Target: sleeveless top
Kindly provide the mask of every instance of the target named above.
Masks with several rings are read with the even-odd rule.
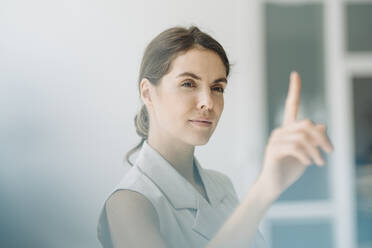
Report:
[[[210,203],[180,174],[173,168],[171,164],[154,149],[146,141],[145,139],[134,164],[114,188],[109,195],[110,197],[115,191],[125,189],[140,193],[150,201],[158,214],[160,225],[160,230],[166,243],[168,248],[195,248],[204,247],[213,237],[238,205],[239,201],[231,180],[223,173],[208,169],[203,169],[194,155],[194,166],[198,171]],[[97,235],[100,242],[104,248],[113,248],[106,211],[105,204],[109,197],[107,197],[103,205],[98,222],[97,231]],[[253,248],[266,248],[267,246],[259,229],[252,244],[246,247]]]

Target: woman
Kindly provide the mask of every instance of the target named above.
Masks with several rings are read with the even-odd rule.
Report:
[[[269,207],[287,187],[299,178],[313,161],[320,166],[325,164],[317,147],[331,153],[333,148],[327,137],[324,125],[316,125],[309,120],[296,121],[300,90],[300,77],[295,71],[291,74],[289,91],[287,100],[283,125],[272,132],[267,145],[262,170],[256,180],[240,203],[230,179],[225,175],[217,171],[203,169],[194,155],[195,146],[206,144],[214,131],[224,108],[223,92],[226,88],[230,64],[222,46],[209,35],[192,26],[188,29],[180,27],[173,27],[162,32],[150,42],[145,51],[140,70],[139,81],[139,93],[144,104],[135,118],[136,131],[142,138],[141,142],[127,154],[127,160],[133,166],[116,187],[105,202],[98,225],[98,237],[104,247],[263,247],[267,247],[257,226]],[[129,159],[129,155],[140,149],[134,166]]]

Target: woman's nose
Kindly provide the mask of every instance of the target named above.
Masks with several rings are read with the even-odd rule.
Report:
[[[201,90],[200,94],[199,95],[198,108],[201,109],[205,108],[209,110],[211,110],[213,107],[213,102],[212,93],[210,89],[208,88],[209,89],[205,89]]]

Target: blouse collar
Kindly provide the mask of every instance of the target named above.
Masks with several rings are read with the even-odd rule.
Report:
[[[201,197],[205,201],[201,195],[194,187],[194,186],[181,175],[161,154],[148,144],[147,140],[145,140],[137,157],[135,164],[152,182],[158,186],[158,187],[168,199],[175,209],[190,208],[198,209],[198,201]],[[212,206],[216,206],[226,195],[223,191],[218,190],[220,185],[215,185],[215,181],[211,176],[208,170],[203,169],[194,155],[194,164],[198,171],[206,191],[207,196]]]

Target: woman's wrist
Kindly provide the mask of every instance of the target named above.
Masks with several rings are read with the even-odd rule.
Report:
[[[278,189],[273,188],[269,180],[260,175],[253,184],[248,191],[245,198],[247,198],[252,199],[258,203],[265,209],[271,206],[280,195],[281,193],[282,192]]]

